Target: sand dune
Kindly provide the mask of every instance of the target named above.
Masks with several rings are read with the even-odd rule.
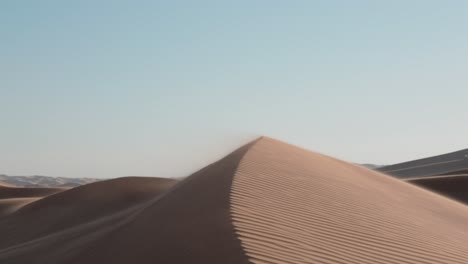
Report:
[[[452,174],[458,171],[468,171],[468,149],[463,150],[441,155],[411,161],[378,168],[377,170],[399,178],[407,178],[427,176],[432,176],[446,174]]]
[[[86,223],[114,213],[119,212],[144,202],[163,192],[173,186],[177,180],[169,179],[142,177],[125,177],[116,179],[92,183],[78,187],[38,200],[23,207],[14,214],[0,221],[0,232],[3,236],[0,239],[0,248],[14,245],[31,239],[50,234],[78,225]],[[31,225],[31,219],[35,219],[34,225]]]
[[[21,187],[67,187],[65,188],[75,187],[86,184],[102,180],[103,179],[87,178],[74,178],[58,177],[42,176],[38,175],[28,176],[11,176],[0,174],[0,182],[10,184],[14,186]]]
[[[468,207],[462,204],[410,184],[362,167],[351,164],[267,138],[262,138],[241,148],[219,161],[195,173],[163,193],[156,192],[129,208],[123,209],[109,201],[106,205],[116,208],[93,216],[95,220],[80,224],[82,219],[92,211],[94,197],[86,205],[75,204],[73,212],[55,213],[72,225],[61,230],[48,231],[31,239],[8,244],[2,235],[0,239],[0,263],[68,263],[72,264],[85,263],[140,263],[224,263],[348,263],[352,264],[399,263],[468,263]],[[78,194],[69,195],[70,190],[30,204],[8,218],[18,220],[0,223],[0,234],[19,224],[19,217],[23,218],[23,226],[12,233],[24,232],[23,227],[49,215],[54,215],[54,203],[65,206],[76,201]],[[63,202],[55,197],[68,194],[69,199]],[[114,187],[95,188],[104,193]],[[39,226],[51,224],[48,220],[39,222]],[[78,210],[84,215],[69,216]],[[105,194],[94,194],[99,198]]]
[[[435,176],[442,176],[447,175],[445,176],[454,175],[468,175],[468,169],[464,169],[462,170],[458,170],[450,171],[443,173],[438,174]]]
[[[43,197],[51,195],[66,190],[66,188],[35,188],[15,187],[1,186],[0,189],[0,199],[15,198],[39,197]]]
[[[10,184],[0,183],[0,217],[2,217],[12,213],[18,210],[22,207],[32,202],[39,200],[40,198],[48,196],[66,189],[62,188],[27,188],[17,187]]]
[[[35,197],[31,198],[18,198],[0,199],[0,217],[5,216],[12,213],[16,211],[22,207],[30,203],[38,200],[42,198],[43,197]]]
[[[5,187],[16,187],[18,186],[14,186],[14,185],[3,182],[0,181],[0,188]]]
[[[463,174],[459,175],[453,174],[455,175],[434,176],[430,177],[414,178],[407,181],[409,182],[427,189],[436,192],[464,203],[468,204],[468,174]]]

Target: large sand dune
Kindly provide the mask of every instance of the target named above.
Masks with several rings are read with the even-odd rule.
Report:
[[[110,201],[106,206],[116,206],[113,210],[94,215],[92,220],[74,222],[71,217],[81,219],[86,216],[56,212],[58,216],[73,224],[61,229],[49,231],[26,240],[27,236],[11,244],[18,232],[50,214],[54,215],[53,201],[40,200],[7,217],[8,221],[0,222],[0,234],[17,225],[15,233],[9,239],[0,236],[0,263],[69,263],[73,264],[84,263],[140,263],[217,263],[353,263],[357,264],[376,263],[455,263],[466,264],[468,257],[468,207],[462,204],[410,184],[364,168],[267,138],[262,138],[241,148],[219,161],[195,173],[163,193],[157,191],[131,207],[121,208]],[[85,215],[92,211],[93,202],[74,205]],[[103,196],[114,187],[96,188]],[[69,195],[63,206],[76,201],[75,195]],[[49,225],[48,221],[39,221],[39,225]],[[48,197],[66,195],[70,191]]]

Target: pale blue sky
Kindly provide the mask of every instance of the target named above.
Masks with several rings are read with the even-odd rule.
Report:
[[[171,177],[184,176],[259,135],[270,136],[350,161],[387,164],[468,147],[468,1],[172,1],[12,1],[0,2],[0,173],[15,175],[36,174],[75,177],[114,177],[128,175]]]

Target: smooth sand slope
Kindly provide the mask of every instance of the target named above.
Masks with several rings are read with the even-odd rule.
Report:
[[[22,207],[30,203],[38,200],[42,198],[43,197],[34,197],[32,198],[16,198],[0,199],[0,218],[7,215],[11,214],[16,211],[20,209]]]
[[[446,196],[464,203],[468,205],[468,174],[463,174],[459,175],[452,175],[436,176],[428,177],[414,178],[407,181],[409,182],[440,194]]]
[[[10,184],[0,181],[0,188],[5,187],[16,187],[14,185]]]
[[[386,166],[377,169],[377,170],[390,175],[400,178],[406,178],[441,175],[446,174],[462,174],[458,171],[468,171],[468,149],[458,151],[446,154],[430,157],[402,163]]]
[[[125,177],[116,179],[92,183],[78,187],[38,200],[23,207],[14,214],[0,220],[0,232],[2,236],[0,239],[0,248],[11,246],[36,238],[50,234],[105,217],[111,214],[125,210],[133,206],[143,203],[173,186],[177,181],[172,179],[141,177]]]
[[[104,263],[205,263],[353,263],[357,264],[376,263],[464,263],[468,258],[468,207],[462,204],[410,184],[370,170],[267,138],[262,138],[237,150],[223,159],[197,172],[165,192],[132,207],[91,221],[11,246],[0,247],[0,263],[87,263],[91,264]],[[22,210],[12,215],[20,215]]]
[[[18,210],[22,207],[32,202],[39,200],[39,199],[65,190],[64,188],[28,188],[18,187],[0,182],[0,218],[7,215],[12,213]]]
[[[43,197],[51,195],[55,193],[61,192],[67,189],[68,188],[36,188],[18,187],[14,187],[0,186],[0,199],[13,198],[39,197]]]

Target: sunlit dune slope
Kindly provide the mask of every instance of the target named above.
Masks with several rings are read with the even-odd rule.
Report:
[[[445,198],[384,175],[325,156],[314,153],[269,139],[264,139],[255,144],[242,159],[235,176],[231,196],[233,220],[247,254],[254,263],[464,263],[468,257],[468,208]]]

